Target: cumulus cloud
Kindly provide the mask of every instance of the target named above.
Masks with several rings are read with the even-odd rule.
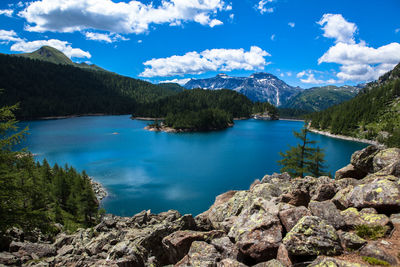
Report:
[[[27,20],[29,24],[26,28],[28,31],[43,32],[47,31],[64,32],[72,32],[92,29],[120,33],[133,33],[140,34],[148,31],[150,24],[159,24],[180,25],[184,22],[191,21],[212,27],[223,23],[219,20],[214,18],[220,11],[233,9],[222,0],[163,0],[160,5],[156,6],[151,3],[145,4],[139,1],[135,0],[128,2],[114,2],[109,0],[39,0],[30,3],[19,15]]]
[[[17,33],[13,30],[8,31],[6,30],[0,30],[0,41],[4,43],[14,42],[18,42],[23,41],[22,39],[18,37]]]
[[[330,84],[338,82],[333,79],[323,80],[324,79],[319,79],[315,77],[315,73],[322,73],[314,70],[304,70],[304,71],[297,73],[296,77],[299,78],[303,78],[299,80],[303,83],[310,84]]]
[[[101,33],[89,32],[85,32],[84,34],[87,40],[91,40],[109,43],[111,43],[119,41],[125,41],[130,40],[118,34],[114,34],[114,33],[109,34],[105,33],[106,34]]]
[[[396,28],[398,29],[395,29],[395,33],[399,33],[400,32],[400,28]]]
[[[322,29],[324,32],[323,36],[329,38],[335,39],[335,42],[337,43],[341,42],[344,43],[355,44],[354,35],[357,30],[356,24],[349,22],[340,14],[324,14],[320,21],[316,23],[322,26]]]
[[[400,60],[400,44],[395,42],[376,48],[369,46],[363,41],[356,43],[355,36],[357,29],[356,25],[345,20],[341,14],[325,14],[319,22],[324,32],[323,36],[335,39],[335,45],[331,46],[318,60],[318,64],[327,63],[335,63],[341,65],[337,74],[338,79],[345,81],[368,81],[375,80],[385,73],[393,68]]]
[[[175,55],[167,58],[152,59],[143,63],[146,67],[144,71],[139,75],[143,77],[153,77],[160,76],[160,77],[181,75],[190,74],[201,74],[210,71],[230,71],[239,69],[250,70],[263,69],[268,64],[264,58],[271,55],[269,53],[256,46],[252,46],[248,52],[244,51],[244,49],[213,49],[200,52],[189,52],[182,56]]]
[[[295,26],[295,23],[293,22],[289,22],[288,25],[292,28],[296,27]]]
[[[267,4],[273,2],[273,0],[262,0],[254,7],[262,14],[266,13],[270,13],[274,12],[274,8],[270,7],[268,9]]]
[[[276,37],[275,33],[274,35],[273,33],[270,38],[272,41],[275,41]]]
[[[70,43],[63,41],[55,39],[51,39],[49,40],[39,40],[27,42],[25,41],[20,41],[12,45],[10,49],[11,51],[26,52],[28,53],[36,50],[43,46],[50,46],[59,50],[64,53],[64,54],[70,58],[74,57],[77,58],[91,58],[91,54],[90,53],[78,48],[72,48]]]
[[[177,83],[182,86],[184,85],[191,80],[190,78],[187,78],[183,79],[177,79],[167,80],[161,81],[158,83]]]
[[[11,17],[14,12],[14,10],[12,9],[3,9],[1,10],[0,8],[0,15],[4,15],[10,17]]]

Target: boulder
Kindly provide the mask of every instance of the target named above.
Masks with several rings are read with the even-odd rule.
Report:
[[[312,197],[319,187],[323,184],[331,183],[333,180],[328,177],[323,176],[319,178],[311,177],[312,176],[307,176],[303,178],[296,178],[292,180],[290,186],[285,193],[281,195],[281,201],[295,206],[307,206]]]
[[[321,184],[316,188],[315,192],[312,192],[312,195],[311,200],[318,201],[323,201],[332,199],[335,195],[337,191],[335,186],[333,182],[328,183]]]
[[[29,255],[29,256],[33,254],[37,255],[39,258],[52,256],[56,255],[56,249],[54,245],[38,243],[24,242],[15,242],[13,241],[10,245],[10,251],[13,252],[17,252],[21,255]]]
[[[379,151],[374,157],[373,160],[373,172],[378,172],[400,160],[400,149],[398,148],[390,148]]]
[[[376,146],[371,145],[367,147],[362,150],[354,152],[351,157],[351,163],[355,168],[365,172],[368,173],[373,172],[373,160],[375,155],[379,152],[379,148]]]
[[[57,250],[57,255],[58,257],[63,256],[67,254],[71,254],[73,252],[74,248],[74,246],[72,245],[64,245],[64,246]]]
[[[217,267],[248,267],[242,263],[237,261],[233,259],[232,259],[227,258],[217,263]]]
[[[359,180],[352,178],[343,178],[339,180],[334,179],[334,184],[336,188],[336,193],[341,190],[348,187],[350,185],[354,187],[355,186],[359,184],[360,184],[360,180]]]
[[[342,232],[338,232],[341,242],[343,248],[345,248],[349,250],[357,250],[366,244],[367,242],[366,240],[360,237],[354,233],[350,232],[344,232],[340,231]]]
[[[116,233],[112,232],[101,232],[100,235],[94,238],[85,246],[86,250],[86,252],[90,255],[95,255],[101,252],[103,247],[108,244],[115,244],[119,241],[116,240],[117,236]]]
[[[285,246],[281,243],[278,249],[277,258],[276,258],[283,266],[288,267],[292,266],[293,264],[292,260],[290,259],[289,254]]]
[[[326,257],[320,256],[307,267],[359,267],[363,266],[357,263],[354,263],[338,259],[330,257]]]
[[[377,259],[385,261],[392,265],[397,265],[397,262],[396,258],[392,256],[385,252],[385,250],[384,250],[379,247],[377,242],[371,242],[361,249],[359,254],[362,256],[372,257]]]
[[[278,248],[282,238],[282,228],[278,216],[278,209],[273,203],[260,198],[255,200],[252,206],[243,211],[234,223],[228,234],[231,239],[234,239],[244,263],[248,264],[252,264],[276,258]]]
[[[346,228],[354,229],[355,227],[360,225],[379,226],[384,226],[388,224],[390,220],[389,219],[386,215],[382,214],[377,214],[376,210],[368,208],[369,209],[364,209],[359,212],[356,208],[349,208],[345,210],[340,212],[341,215],[343,219]]]
[[[314,216],[307,216],[302,218],[284,238],[283,242],[290,255],[298,256],[337,255],[341,253],[342,249],[339,237],[334,227],[330,225],[325,221],[318,217]]]
[[[345,178],[351,178],[358,179],[358,180],[363,178],[369,173],[360,169],[358,169],[353,166],[352,164],[348,164],[348,165],[336,171],[335,176],[335,180],[339,180]]]
[[[308,207],[312,214],[312,215],[320,217],[320,218],[325,220],[329,224],[333,226],[337,229],[340,229],[344,227],[344,222],[339,210],[338,210],[333,202],[329,200],[321,202],[313,201],[309,202],[309,207]]]
[[[264,183],[259,183],[261,184],[254,185],[250,191],[252,193],[257,197],[261,197],[267,200],[270,200],[271,198],[280,196],[282,193],[282,192],[279,186],[274,184]]]
[[[223,257],[223,258],[238,259],[239,251],[239,250],[235,244],[233,244],[229,238],[229,237],[224,236],[226,237],[223,237],[215,239],[212,240],[211,243]]]
[[[190,266],[197,266],[212,267],[217,266],[217,263],[221,260],[221,256],[215,248],[215,247],[203,241],[194,241],[192,244],[188,253],[184,258],[175,265],[175,267]]]
[[[279,217],[281,221],[287,232],[289,232],[297,223],[302,217],[311,215],[311,213],[308,209],[303,206],[298,206],[300,207],[295,207],[280,211],[279,213]]]
[[[271,175],[266,175],[262,178],[261,183],[268,183],[272,184],[281,185],[289,184],[292,179],[290,175],[286,172],[282,173],[274,173]]]
[[[216,230],[208,232],[200,232],[185,230],[187,231],[178,231],[171,234],[164,238],[162,242],[165,252],[169,258],[169,263],[174,264],[183,258],[188,252],[190,248],[193,241],[205,241],[209,242],[213,239],[222,237],[225,232]]]
[[[21,264],[21,259],[13,254],[8,252],[0,252],[0,265],[10,265],[17,266]]]
[[[284,267],[284,265],[282,263],[275,259],[265,262],[259,263],[253,266],[254,267]]]
[[[371,176],[369,182],[370,183],[362,184],[356,186],[343,194],[342,201],[343,205],[349,207],[362,208],[371,207],[375,209],[384,213],[395,213],[400,211],[400,184],[396,180],[395,176],[386,176],[382,177],[372,180],[373,176]],[[341,192],[340,190],[338,194]],[[336,194],[335,200],[337,196]]]
[[[398,214],[393,214],[390,216],[390,220],[393,225],[399,224],[400,226],[400,213],[396,213]]]

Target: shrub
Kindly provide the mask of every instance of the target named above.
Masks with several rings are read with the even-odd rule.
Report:
[[[372,257],[362,256],[362,259],[368,263],[372,265],[391,266],[390,265],[388,262],[378,259]]]
[[[375,240],[379,238],[384,237],[388,229],[387,227],[378,225],[376,226],[362,225],[356,226],[356,234],[362,238],[366,238],[368,239]]]

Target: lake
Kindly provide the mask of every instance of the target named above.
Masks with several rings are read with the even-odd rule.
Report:
[[[290,121],[268,121],[250,120],[236,121],[234,127],[222,131],[203,133],[163,133],[147,131],[143,129],[149,122],[132,120],[127,116],[93,116],[54,120],[22,122],[21,125],[29,125],[30,133],[24,145],[35,154],[37,160],[47,159],[50,164],[71,165],[80,171],[84,170],[92,177],[103,184],[111,195],[101,203],[107,212],[123,216],[130,216],[143,210],[151,209],[155,213],[175,209],[182,213],[189,213],[196,215],[208,209],[218,195],[229,190],[239,190],[248,189],[251,183],[257,178],[261,179],[264,175],[280,171],[277,162],[280,158],[278,152],[287,150],[289,145],[295,145],[297,141],[291,132],[301,130],[304,122]],[[325,149],[327,163],[332,174],[338,169],[348,164],[352,153],[357,150],[364,148],[366,144],[336,139],[312,133],[310,138],[319,142],[319,146]]]

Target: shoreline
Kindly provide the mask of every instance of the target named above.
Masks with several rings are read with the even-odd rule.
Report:
[[[234,123],[230,123],[228,126],[228,127],[221,129],[212,129],[205,131],[200,131],[188,129],[175,129],[171,127],[168,127],[164,126],[158,127],[147,125],[147,126],[142,129],[144,129],[148,131],[156,132],[175,133],[187,133],[202,132],[206,132],[219,131],[227,129],[234,126]]]
[[[278,120],[289,121],[293,121],[304,122],[306,121],[301,119],[297,119],[283,118],[279,118]]]
[[[92,188],[98,201],[100,202],[104,199],[109,196],[108,192],[104,186],[99,182],[95,181],[93,177],[89,177]]]
[[[341,135],[337,135],[330,133],[326,131],[322,131],[314,129],[315,128],[308,127],[308,130],[311,132],[326,136],[333,138],[345,140],[349,141],[353,141],[362,143],[371,144],[369,145],[383,146],[379,142],[371,140],[358,138],[354,137],[347,136]]]
[[[130,115],[128,114],[116,114],[98,113],[90,113],[88,114],[79,114],[73,115],[55,116],[41,117],[35,118],[19,120],[22,122],[27,121],[48,120],[57,120],[74,118],[81,117],[86,117],[105,116],[117,116]]]

